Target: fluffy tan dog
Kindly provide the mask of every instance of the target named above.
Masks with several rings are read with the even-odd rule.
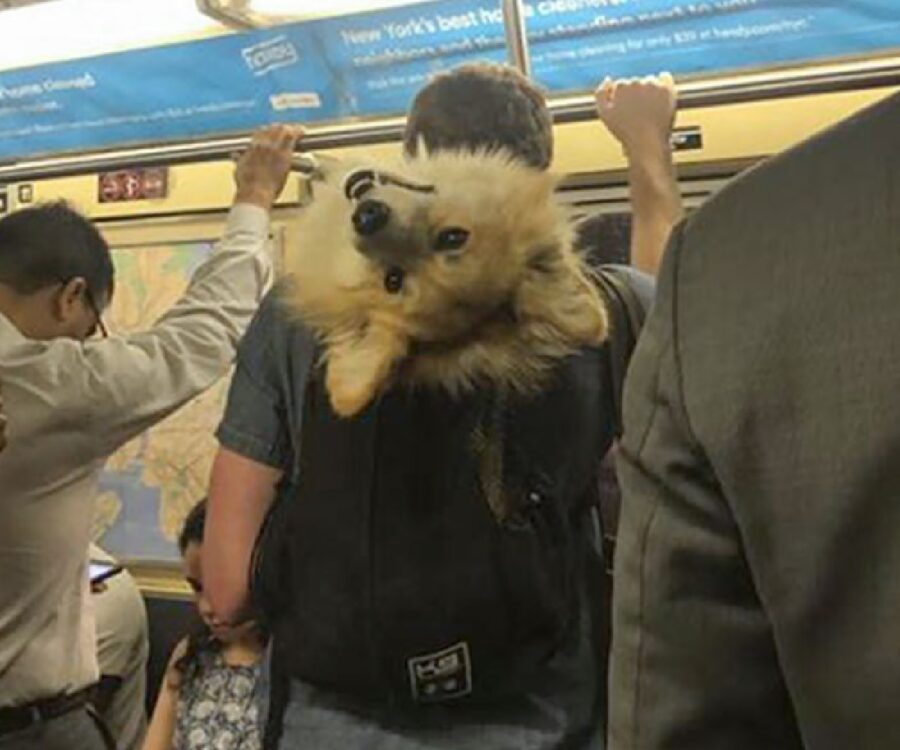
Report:
[[[554,196],[555,178],[527,167],[502,152],[473,154],[440,152],[410,160],[393,169],[325,162],[321,182],[314,182],[314,200],[300,217],[300,245],[289,251],[285,268],[292,281],[284,301],[321,338],[327,370],[326,384],[335,413],[348,417],[360,412],[391,382],[438,385],[455,394],[485,383],[517,394],[538,391],[555,362],[578,348],[603,342],[607,328],[606,314],[588,270],[573,249],[569,220]]]

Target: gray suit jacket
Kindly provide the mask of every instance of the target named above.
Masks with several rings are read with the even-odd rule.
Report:
[[[621,468],[624,498],[617,557],[611,701],[611,750],[897,750],[900,746],[900,99],[896,96],[745,175],[674,233],[660,277],[656,304],[637,349],[627,381]]]

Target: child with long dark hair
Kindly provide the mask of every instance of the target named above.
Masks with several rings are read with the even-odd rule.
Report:
[[[234,626],[217,621],[204,594],[201,552],[206,518],[206,500],[192,508],[185,521],[178,542],[186,578],[194,592],[196,604],[203,623],[201,628],[180,642],[174,650],[159,694],[143,750],[257,750],[262,746],[258,728],[255,693],[266,643],[266,635],[255,622]]]

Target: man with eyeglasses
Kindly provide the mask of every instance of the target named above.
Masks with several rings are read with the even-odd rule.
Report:
[[[25,209],[0,220],[0,380],[9,426],[9,445],[0,458],[0,727],[0,750],[92,750],[105,747],[101,729],[88,712],[91,688],[98,678],[94,627],[85,568],[98,475],[107,457],[123,444],[162,419],[224,375],[235,356],[236,346],[271,280],[271,262],[266,251],[269,212],[286,179],[299,130],[274,125],[257,133],[235,169],[236,194],[222,242],[195,274],[183,298],[149,330],[124,337],[108,337],[100,317],[114,292],[114,273],[108,246],[91,222],[61,202]]]

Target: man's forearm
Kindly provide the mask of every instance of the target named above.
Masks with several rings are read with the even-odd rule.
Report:
[[[645,272],[656,275],[671,231],[683,216],[683,206],[670,150],[666,144],[660,144],[651,148],[645,148],[633,156],[629,154],[628,172],[632,211],[631,261],[633,266]]]
[[[675,116],[677,95],[673,78],[668,72],[655,76],[617,81],[607,78],[598,86],[595,95],[599,117],[611,134],[622,144],[628,163],[632,210],[631,264],[640,270],[655,275],[660,264],[669,234],[683,214],[669,141]]]

